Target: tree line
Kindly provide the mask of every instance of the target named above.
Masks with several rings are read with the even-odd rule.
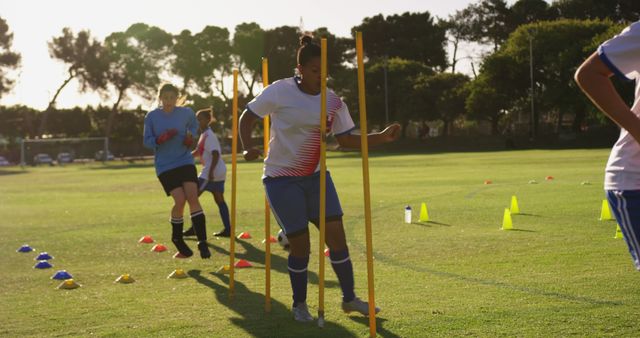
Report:
[[[505,0],[479,0],[445,18],[437,18],[427,12],[380,15],[364,18],[360,24],[352,28],[352,37],[337,37],[324,27],[311,32],[318,38],[325,37],[328,41],[330,86],[345,99],[352,112],[358,112],[354,41],[355,31],[363,31],[366,59],[366,74],[369,117],[373,126],[396,120],[406,126],[415,121],[437,121],[445,137],[470,122],[487,124],[487,133],[496,135],[507,132],[532,133],[558,133],[565,129],[580,133],[589,125],[607,123],[580,94],[572,79],[576,67],[601,43],[640,17],[640,3],[636,0],[558,0],[550,4],[543,0],[519,0],[509,6]],[[239,69],[241,88],[241,107],[261,90],[261,57],[268,57],[270,81],[292,76],[300,28],[288,26],[265,29],[255,22],[237,24],[232,35],[225,27],[206,26],[199,32],[184,30],[177,34],[171,34],[158,27],[136,22],[123,32],[115,32],[100,41],[87,30],[75,32],[67,28],[48,42],[50,56],[66,66],[67,76],[55,90],[46,109],[42,111],[23,106],[0,107],[0,136],[11,139],[40,137],[45,134],[57,136],[105,136],[124,142],[138,142],[142,131],[143,108],[125,109],[125,105],[135,94],[151,102],[161,80],[169,80],[181,86],[193,108],[213,107],[217,119],[219,132],[225,134],[230,124],[230,99],[227,79],[234,68]],[[20,65],[21,54],[11,50],[12,34],[5,20],[0,19],[0,96],[10,91],[16,80],[11,76]],[[78,80],[81,92],[98,92],[104,101],[98,107],[56,108],[57,98],[71,80]],[[472,74],[460,74],[460,49],[463,42],[486,46],[488,51],[472,60]]]

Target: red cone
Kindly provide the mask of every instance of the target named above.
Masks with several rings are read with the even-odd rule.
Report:
[[[163,252],[167,250],[167,247],[161,244],[157,244],[152,247],[151,251],[158,252]]]
[[[151,236],[147,235],[145,235],[139,239],[139,243],[143,243],[148,244],[155,242],[154,241]]]
[[[552,180],[555,178],[552,176],[548,176],[544,179],[548,180]]]
[[[252,264],[246,260],[242,259],[240,260],[233,265],[237,268],[247,268],[252,267]]]
[[[277,243],[277,239],[273,236],[270,236],[269,238],[269,242],[272,243]],[[263,240],[262,243],[264,244],[266,241],[267,240]]]
[[[492,181],[490,180],[485,180],[484,183],[486,185],[492,184]]]
[[[327,247],[324,251],[324,255],[327,257],[329,257],[330,253],[330,251]]]
[[[237,238],[240,239],[251,239],[252,237],[249,232],[243,232],[239,234]]]

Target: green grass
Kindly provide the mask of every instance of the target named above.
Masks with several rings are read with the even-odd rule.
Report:
[[[640,309],[639,275],[634,269],[623,240],[614,240],[615,222],[598,221],[603,192],[601,180],[608,150],[572,150],[377,156],[371,158],[371,171],[376,293],[377,302],[383,309],[378,318],[378,333],[385,337],[481,336],[638,336],[637,316]],[[159,242],[170,244],[169,210],[172,202],[164,196],[151,166],[95,165],[46,168],[10,169],[0,172],[0,265],[3,276],[0,292],[0,336],[92,335],[107,336],[204,336],[227,337],[258,336],[324,336],[343,337],[368,335],[368,321],[362,317],[344,315],[339,308],[340,290],[331,268],[327,264],[326,328],[293,322],[289,311],[291,300],[285,252],[274,245],[272,284],[272,314],[264,314],[263,193],[260,180],[261,163],[238,163],[238,231],[250,231],[255,238],[237,244],[237,256],[254,262],[254,268],[237,272],[235,300],[228,297],[227,277],[212,273],[228,260],[228,241],[210,240],[215,249],[212,261],[171,259],[172,252],[150,253],[150,246],[136,243],[139,237],[149,233]],[[328,163],[345,211],[345,225],[356,273],[356,292],[365,299],[367,294],[363,198],[360,159],[354,154],[331,154]],[[19,254],[14,251],[25,242],[55,256],[53,270],[33,270],[35,254]],[[313,230],[309,299],[312,314],[317,310],[317,232]],[[50,277],[56,269],[67,269],[83,287],[75,290],[57,290]],[[415,219],[422,201],[427,203],[432,223],[402,224],[404,205],[412,205]],[[515,193],[523,214],[513,216],[515,231],[500,231],[503,211]],[[203,196],[209,233],[219,228],[221,223],[211,196]],[[165,279],[178,266],[188,271],[191,278],[180,280]],[[121,273],[130,273],[138,282],[127,285],[112,283]],[[230,185],[228,181],[226,199],[230,202]],[[527,184],[534,178],[540,184]],[[555,180],[544,181],[550,174]]]

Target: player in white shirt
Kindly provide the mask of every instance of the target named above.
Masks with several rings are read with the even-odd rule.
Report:
[[[604,187],[607,193],[607,197],[619,224],[636,268],[640,271],[640,116],[640,34],[640,22],[636,22],[624,29],[620,34],[605,42],[580,66],[575,75],[575,79],[584,92],[600,110],[618,124],[621,128],[620,136],[612,150],[606,167]],[[609,78],[614,74],[621,79],[628,81],[635,81],[635,98],[634,103],[631,108],[625,103],[616,90]]]
[[[214,236],[221,237],[230,237],[230,223],[228,207],[224,199],[224,187],[226,176],[226,166],[221,156],[221,148],[220,143],[217,137],[210,127],[211,123],[214,121],[211,109],[202,109],[196,113],[200,134],[196,149],[191,153],[195,157],[200,157],[203,166],[198,178],[199,184],[199,195],[206,191],[211,192],[218,207],[220,215],[224,228],[220,231],[214,234]],[[191,236],[195,235],[194,229],[190,228],[184,232],[184,236]]]
[[[306,304],[307,288],[307,271],[310,249],[308,223],[312,222],[317,226],[319,218],[319,190],[320,120],[320,47],[308,36],[302,36],[297,54],[297,68],[299,76],[279,80],[268,86],[248,104],[240,119],[240,136],[244,150],[244,158],[249,161],[257,159],[262,153],[251,144],[251,133],[255,122],[270,114],[271,120],[269,150],[264,162],[263,182],[270,205],[280,226],[287,236],[290,246],[288,267],[293,294],[293,318],[298,321],[313,321]],[[327,172],[326,195],[326,243],[329,249],[331,263],[340,283],[343,296],[342,308],[346,312],[356,311],[368,316],[368,304],[355,296],[353,270],[346,241],[342,219],[343,214],[337,194],[329,172]],[[333,91],[327,90],[327,131],[332,133],[342,147],[360,149],[360,136],[351,134],[355,127],[345,103]],[[396,140],[400,133],[400,125],[393,124],[381,132],[368,135],[368,141],[371,146]]]

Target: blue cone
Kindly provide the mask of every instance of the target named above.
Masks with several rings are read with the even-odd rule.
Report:
[[[64,280],[71,279],[73,278],[71,274],[70,274],[65,270],[58,270],[51,278],[51,279],[60,280]]]
[[[35,250],[28,245],[26,244],[22,246],[17,250],[16,251],[18,252],[25,253],[34,251]]]
[[[49,260],[55,258],[51,256],[46,252],[42,252],[34,259],[39,261],[44,260]]]
[[[39,261],[34,267],[34,268],[41,269],[51,268],[52,266],[48,261],[42,260],[44,261]]]

